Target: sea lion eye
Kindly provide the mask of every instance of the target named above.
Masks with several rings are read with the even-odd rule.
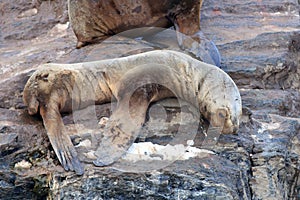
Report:
[[[229,113],[227,108],[220,108],[219,110],[218,108],[216,115],[220,123],[226,123],[227,121],[230,117]]]
[[[224,113],[223,112],[219,112],[218,114],[220,118],[225,118]]]
[[[218,117],[222,119],[226,119],[227,115],[227,111],[224,109],[218,109],[217,113]]]
[[[48,82],[48,79],[49,73],[44,73],[46,74],[42,74],[40,77],[40,79],[46,82]]]
[[[42,80],[47,81],[48,81],[48,79],[49,73],[45,73],[47,74],[42,75]]]
[[[43,73],[37,76],[38,81],[39,80],[42,80],[48,82],[48,79],[49,73]]]

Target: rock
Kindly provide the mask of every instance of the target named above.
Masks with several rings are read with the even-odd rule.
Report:
[[[0,7],[3,15],[3,19],[7,19],[2,21],[1,20],[1,25],[2,33],[0,39],[0,41],[7,40],[17,40],[32,39],[46,33],[50,29],[56,24],[60,22],[65,24],[67,17],[66,11],[67,5],[65,1],[56,0],[54,1],[29,1],[19,0],[16,2],[12,2],[7,0],[3,0]]]
[[[0,199],[13,199],[24,198],[28,199],[35,198],[40,198],[45,195],[42,190],[35,190],[39,185],[38,179],[44,179],[48,176],[49,172],[47,168],[54,169],[55,167],[53,160],[55,154],[49,148],[49,142],[45,131],[40,120],[36,118],[29,117],[23,110],[11,110],[0,108],[0,138],[6,138],[6,141],[1,140],[0,151],[0,189],[1,187]],[[31,169],[26,169],[31,165]]]
[[[0,145],[0,147],[7,145],[8,145],[13,142],[13,139],[14,141],[17,137],[17,134],[12,134],[14,133],[6,135],[0,135],[0,142],[1,140]]]
[[[239,188],[241,176],[237,167],[232,163],[215,156],[210,156],[200,159],[191,159],[188,161],[178,161],[173,165],[162,170],[143,173],[122,173],[107,168],[101,170],[89,169],[89,173],[81,177],[71,175],[63,181],[61,181],[61,174],[54,178],[53,191],[55,191],[51,196],[68,199],[74,198],[99,197],[106,199],[114,198],[119,199],[169,199],[209,199],[213,198],[230,199],[238,199],[246,197],[245,199],[251,199],[246,193],[240,194],[237,192],[242,191],[242,187]],[[227,170],[224,170],[222,164],[227,166]]]
[[[299,146],[295,147],[295,140],[297,140],[299,134],[300,122],[299,118],[288,118],[275,115],[270,115],[270,123],[263,123],[262,129],[255,136],[255,142],[253,150],[253,154],[251,158],[252,162],[252,170],[253,178],[251,179],[251,183],[253,191],[253,199],[296,199],[299,195],[297,191],[292,189],[299,187],[298,181],[291,177],[297,176],[297,172],[299,169]],[[294,149],[291,153],[291,147]]]
[[[227,69],[228,73],[232,76],[238,85],[250,88],[286,89],[291,87],[298,88],[299,76],[299,51],[290,52],[291,43],[298,44],[300,39],[299,22],[299,2],[296,0],[287,0],[284,5],[281,1],[276,1],[264,0],[256,2],[251,0],[240,2],[235,2],[234,5],[229,1],[219,2],[215,0],[211,0],[203,2],[202,24],[201,24],[203,31],[207,36],[215,41],[221,53],[222,59],[222,67]],[[294,86],[289,82],[295,78],[293,82]]]
[[[23,12],[19,15],[18,14],[18,18],[29,17],[36,15],[38,11],[37,10],[36,8],[32,8],[32,9],[27,10]]]
[[[2,81],[2,86],[0,89],[0,107],[10,109],[10,108],[19,109],[25,108],[22,98],[22,93],[25,85],[32,72],[31,70],[30,72],[22,73],[19,75],[14,76],[6,81]]]
[[[196,130],[193,123],[193,109],[179,108],[177,100],[171,99],[153,104],[148,111],[147,121],[135,145],[142,147],[139,152],[151,152],[142,149],[149,144],[150,148],[156,145],[177,145],[191,147],[201,155],[184,160],[179,159],[168,163],[139,161],[135,163],[122,160],[112,167],[98,168],[90,164],[90,148],[99,137],[91,127],[83,125],[90,120],[88,112],[78,111],[71,114],[64,114],[63,119],[72,140],[86,166],[86,172],[82,177],[63,170],[58,161],[49,142],[40,117],[27,115],[22,99],[22,91],[25,83],[33,70],[41,63],[52,62],[71,63],[119,57],[160,48],[178,49],[176,35],[172,29],[164,30],[153,37],[129,39],[121,35],[115,36],[98,45],[93,45],[75,50],[75,37],[67,21],[66,2],[61,0],[41,1],[13,1],[5,0],[0,2],[1,25],[0,34],[0,189],[0,199],[95,199],[255,199],[300,199],[300,193],[300,138],[299,69],[300,57],[299,0],[274,1],[266,0],[227,1],[208,0],[203,3],[201,27],[206,36],[215,41],[222,56],[222,68],[227,71],[240,88],[244,107],[240,130],[237,135],[219,135],[209,129],[209,137],[205,136],[208,125],[204,120]],[[106,104],[95,107],[97,120],[109,118],[113,104]],[[163,158],[160,153],[153,152],[148,156],[155,160]],[[24,163],[22,169],[15,168],[16,164]],[[81,121],[74,120],[74,116],[81,116]],[[157,168],[149,171],[144,170],[153,166]],[[181,124],[181,118],[186,120]],[[96,133],[101,132],[101,127]]]
[[[16,169],[23,170],[21,169],[27,170],[31,168],[32,166],[32,164],[24,160],[21,161],[15,164],[14,168]]]
[[[253,114],[255,112],[257,119],[260,115],[262,116],[268,114],[278,114],[283,116],[294,117],[299,117],[300,115],[299,111],[300,105],[298,99],[300,98],[300,94],[298,90],[290,90],[292,89],[284,90],[280,90],[276,89],[272,90],[254,89],[241,89],[240,91],[243,101],[243,105],[251,109]]]

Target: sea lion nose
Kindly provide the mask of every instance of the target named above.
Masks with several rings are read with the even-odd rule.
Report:
[[[233,134],[236,134],[238,132],[239,128],[239,121],[237,117],[234,117],[232,121],[233,126],[232,131]]]
[[[234,126],[232,132],[234,134],[236,134],[238,132],[239,128],[238,126]]]
[[[32,97],[29,103],[28,107],[28,111],[29,115],[33,115],[37,113],[38,111],[39,103],[36,99],[35,97]]]

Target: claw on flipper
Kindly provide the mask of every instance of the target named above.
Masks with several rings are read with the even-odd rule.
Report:
[[[46,108],[43,106],[41,106],[40,111],[41,115],[43,119],[45,128],[46,128],[49,139],[52,146],[60,162],[66,171],[75,171],[77,175],[81,175],[84,173],[84,169],[78,158],[77,153],[71,141],[70,137],[66,133],[64,125],[59,112],[57,108],[49,106]]]

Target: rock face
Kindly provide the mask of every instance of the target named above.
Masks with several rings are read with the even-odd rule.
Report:
[[[14,1],[5,0],[0,3],[1,26],[0,33],[0,168],[0,199],[112,199],[271,199],[300,199],[300,100],[300,43],[299,0],[276,1],[264,0],[227,1],[208,0],[203,2],[201,25],[203,32],[216,42],[222,56],[222,68],[229,73],[239,87],[244,106],[242,121],[238,135],[222,135],[215,140],[214,135],[206,138],[202,131],[207,128],[204,121],[194,139],[194,146],[205,151],[196,157],[185,160],[178,160],[155,170],[144,172],[140,170],[133,172],[122,172],[115,167],[97,168],[86,162],[86,172],[82,177],[63,171],[51,147],[39,116],[29,117],[22,101],[22,91],[25,83],[34,69],[41,63],[52,62],[70,63],[119,57],[160,48],[178,49],[175,33],[168,29],[150,38],[133,40],[118,36],[109,39],[98,45],[88,46],[78,50],[74,46],[76,39],[67,22],[66,2],[61,0],[43,1]],[[180,124],[180,115],[192,120],[190,112],[177,106],[172,100],[151,105],[149,116],[139,140],[145,142],[169,144],[174,135],[179,134],[178,127],[187,132],[192,129],[189,124]],[[74,128],[72,115],[64,115],[64,121],[71,133],[79,135],[74,129],[85,132],[85,129]],[[106,104],[96,108],[97,117],[109,116],[111,105]],[[82,144],[83,140],[81,136],[71,136],[75,145]]]

